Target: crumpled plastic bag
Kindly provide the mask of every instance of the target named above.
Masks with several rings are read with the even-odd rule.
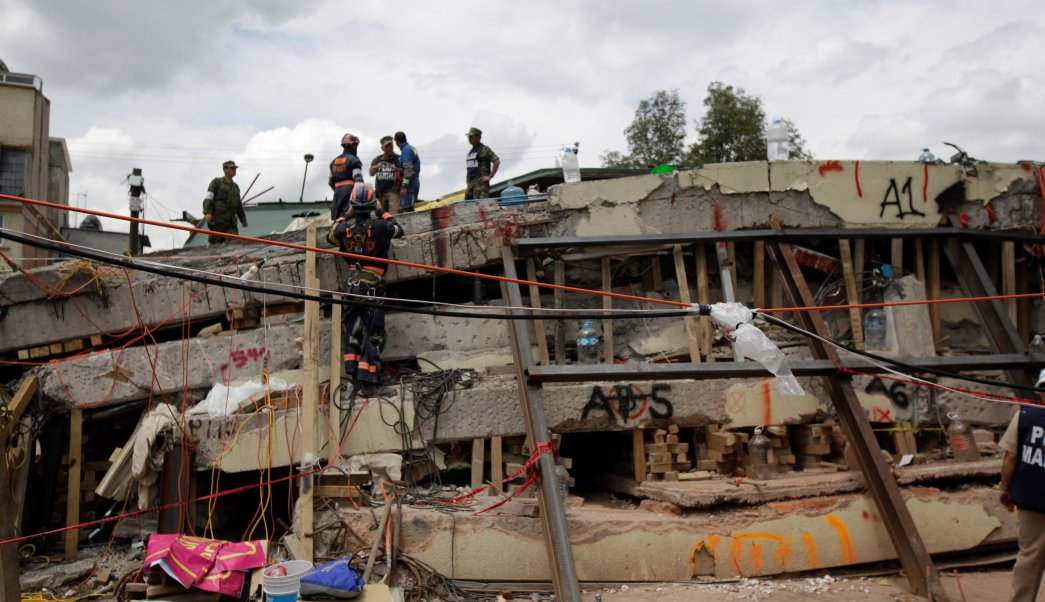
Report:
[[[734,349],[737,355],[755,361],[764,367],[777,378],[781,391],[791,395],[804,395],[804,390],[792,373],[783,353],[769,338],[765,333],[751,323],[756,315],[742,303],[716,303],[711,306],[710,318],[729,340],[735,343]]]
[[[265,385],[259,382],[249,380],[239,385],[229,386],[219,383],[215,384],[204,399],[186,412],[190,415],[207,414],[212,418],[226,417],[238,413],[250,399],[265,393]],[[285,391],[293,386],[280,378],[270,377],[269,382],[269,391]]]

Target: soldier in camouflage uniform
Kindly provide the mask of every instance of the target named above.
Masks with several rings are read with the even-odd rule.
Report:
[[[472,147],[466,157],[466,176],[467,186],[465,200],[473,199],[489,198],[490,182],[495,175],[500,165],[499,157],[487,146],[481,143],[482,131],[472,126],[467,134],[468,140]]]
[[[242,205],[239,187],[233,180],[239,167],[231,160],[223,163],[223,177],[213,179],[208,186],[208,191],[203,204],[204,217],[209,229],[216,232],[238,234],[237,217],[244,228],[248,227],[248,222]],[[210,235],[207,240],[211,244],[223,244],[229,240],[225,237]]]

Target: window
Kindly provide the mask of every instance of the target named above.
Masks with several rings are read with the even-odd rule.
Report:
[[[0,148],[0,194],[4,194],[16,196],[24,196],[25,190],[25,177],[28,161],[28,152],[22,149],[8,148]]]

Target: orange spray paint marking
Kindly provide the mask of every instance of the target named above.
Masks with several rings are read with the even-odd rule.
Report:
[[[827,514],[825,518],[837,532],[838,537],[841,549],[841,554],[843,562],[848,563],[856,563],[856,553],[846,525],[834,514]]]
[[[709,534],[706,539],[706,548],[714,559],[716,553],[716,549],[719,543],[721,542],[722,536],[714,534]]]
[[[757,541],[752,541],[749,551],[751,560],[755,573],[761,574],[763,570],[762,555],[762,544]]]
[[[705,545],[705,542],[701,540],[698,540],[695,545],[691,552],[687,558],[692,570],[695,573],[697,565],[697,556],[700,550],[704,549]]]
[[[736,569],[738,574],[742,576],[745,575],[740,563],[740,558],[744,543],[744,541],[741,537],[735,536],[731,544],[730,556]]]
[[[763,424],[768,425],[773,424],[772,415],[772,402],[770,384],[767,380],[762,386],[763,412]]]
[[[803,532],[801,537],[806,549],[808,561],[808,568],[813,569],[819,568],[820,565],[818,555],[817,547],[813,536],[808,532]]]

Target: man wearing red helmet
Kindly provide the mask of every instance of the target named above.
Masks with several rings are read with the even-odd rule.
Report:
[[[356,183],[363,183],[363,166],[356,153],[360,139],[349,132],[342,137],[341,145],[344,151],[330,163],[330,175],[328,183],[334,192],[334,198],[331,209],[331,219],[336,220],[348,207],[347,199]]]
[[[332,226],[327,238],[343,252],[351,253],[354,257],[342,257],[350,268],[342,289],[349,297],[349,301],[362,301],[363,304],[349,306],[342,323],[343,357],[346,375],[357,383],[372,387],[380,383],[381,367],[380,352],[385,344],[385,325],[382,299],[385,295],[384,280],[387,264],[379,260],[388,258],[391,240],[403,236],[404,231],[391,214],[386,212],[377,199],[373,187],[364,183],[354,186],[348,198],[349,208]]]

